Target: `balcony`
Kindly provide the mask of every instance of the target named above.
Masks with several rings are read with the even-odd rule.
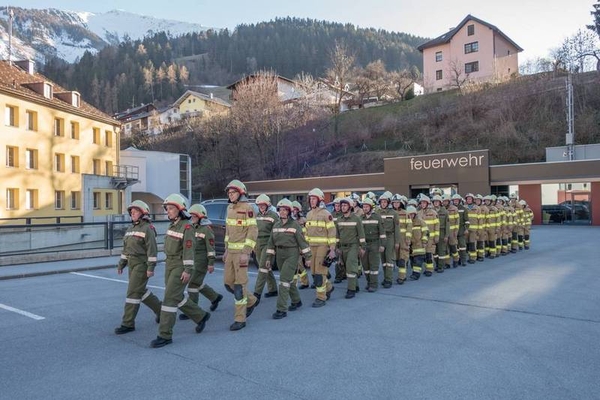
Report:
[[[111,183],[114,189],[119,190],[123,190],[128,187],[135,184],[140,182],[139,179],[139,167],[131,165],[114,165],[113,168]]]

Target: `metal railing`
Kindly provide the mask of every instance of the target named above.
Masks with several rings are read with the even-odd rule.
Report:
[[[131,225],[131,221],[108,221],[106,222],[74,223],[53,223],[0,225],[0,256],[8,256],[95,250],[109,250],[122,248],[124,235],[127,229]],[[159,245],[164,244],[164,236],[170,221],[166,220],[152,222],[157,232],[157,241]]]

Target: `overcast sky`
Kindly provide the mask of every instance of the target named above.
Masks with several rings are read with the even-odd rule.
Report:
[[[403,32],[432,38],[441,35],[457,24],[469,13],[498,27],[526,51],[520,56],[520,61],[538,56],[546,56],[551,48],[559,46],[564,39],[591,22],[590,12],[596,0],[506,0],[502,1],[422,0],[369,0],[365,1],[341,0],[231,0],[227,1],[183,0],[171,2],[152,0],[131,0],[127,1],[105,0],[98,2],[75,0],[19,0],[11,5],[29,8],[55,8],[78,11],[103,12],[116,9],[162,18],[200,23],[207,26],[232,29],[238,24],[264,21],[279,17],[305,17],[353,24],[363,27],[371,27]]]

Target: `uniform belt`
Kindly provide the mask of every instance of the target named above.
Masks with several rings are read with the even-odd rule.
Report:
[[[340,247],[347,247],[358,246],[358,244],[356,243],[352,243],[350,244],[340,244]]]
[[[182,255],[166,255],[166,259],[181,259],[183,258]]]
[[[276,246],[276,248],[281,249],[297,248],[297,246]]]

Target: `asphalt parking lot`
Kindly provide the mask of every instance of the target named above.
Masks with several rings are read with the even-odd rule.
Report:
[[[120,324],[127,279],[110,269],[66,273],[18,279],[0,280],[0,394],[5,399],[108,399],[196,398],[235,399],[359,399],[372,398],[393,399],[556,399],[599,398],[600,345],[600,228],[591,227],[535,227],[532,233],[532,250],[451,270],[399,286],[367,294],[363,289],[354,300],[344,300],[344,283],[338,285],[326,307],[312,310],[313,290],[301,290],[304,306],[281,320],[272,320],[276,299],[263,299],[243,330],[231,333],[228,328],[233,319],[233,297],[222,289],[222,269],[207,277],[207,283],[226,296],[218,310],[214,312],[203,333],[196,334],[191,321],[177,321],[172,344],[158,350],[148,347],[158,331],[151,312],[142,305],[135,332],[117,337],[112,330]],[[149,281],[153,291],[162,298],[163,264],[159,264],[157,275]],[[208,309],[208,301],[201,297],[201,306]],[[253,269],[250,286],[252,290],[256,276]]]

